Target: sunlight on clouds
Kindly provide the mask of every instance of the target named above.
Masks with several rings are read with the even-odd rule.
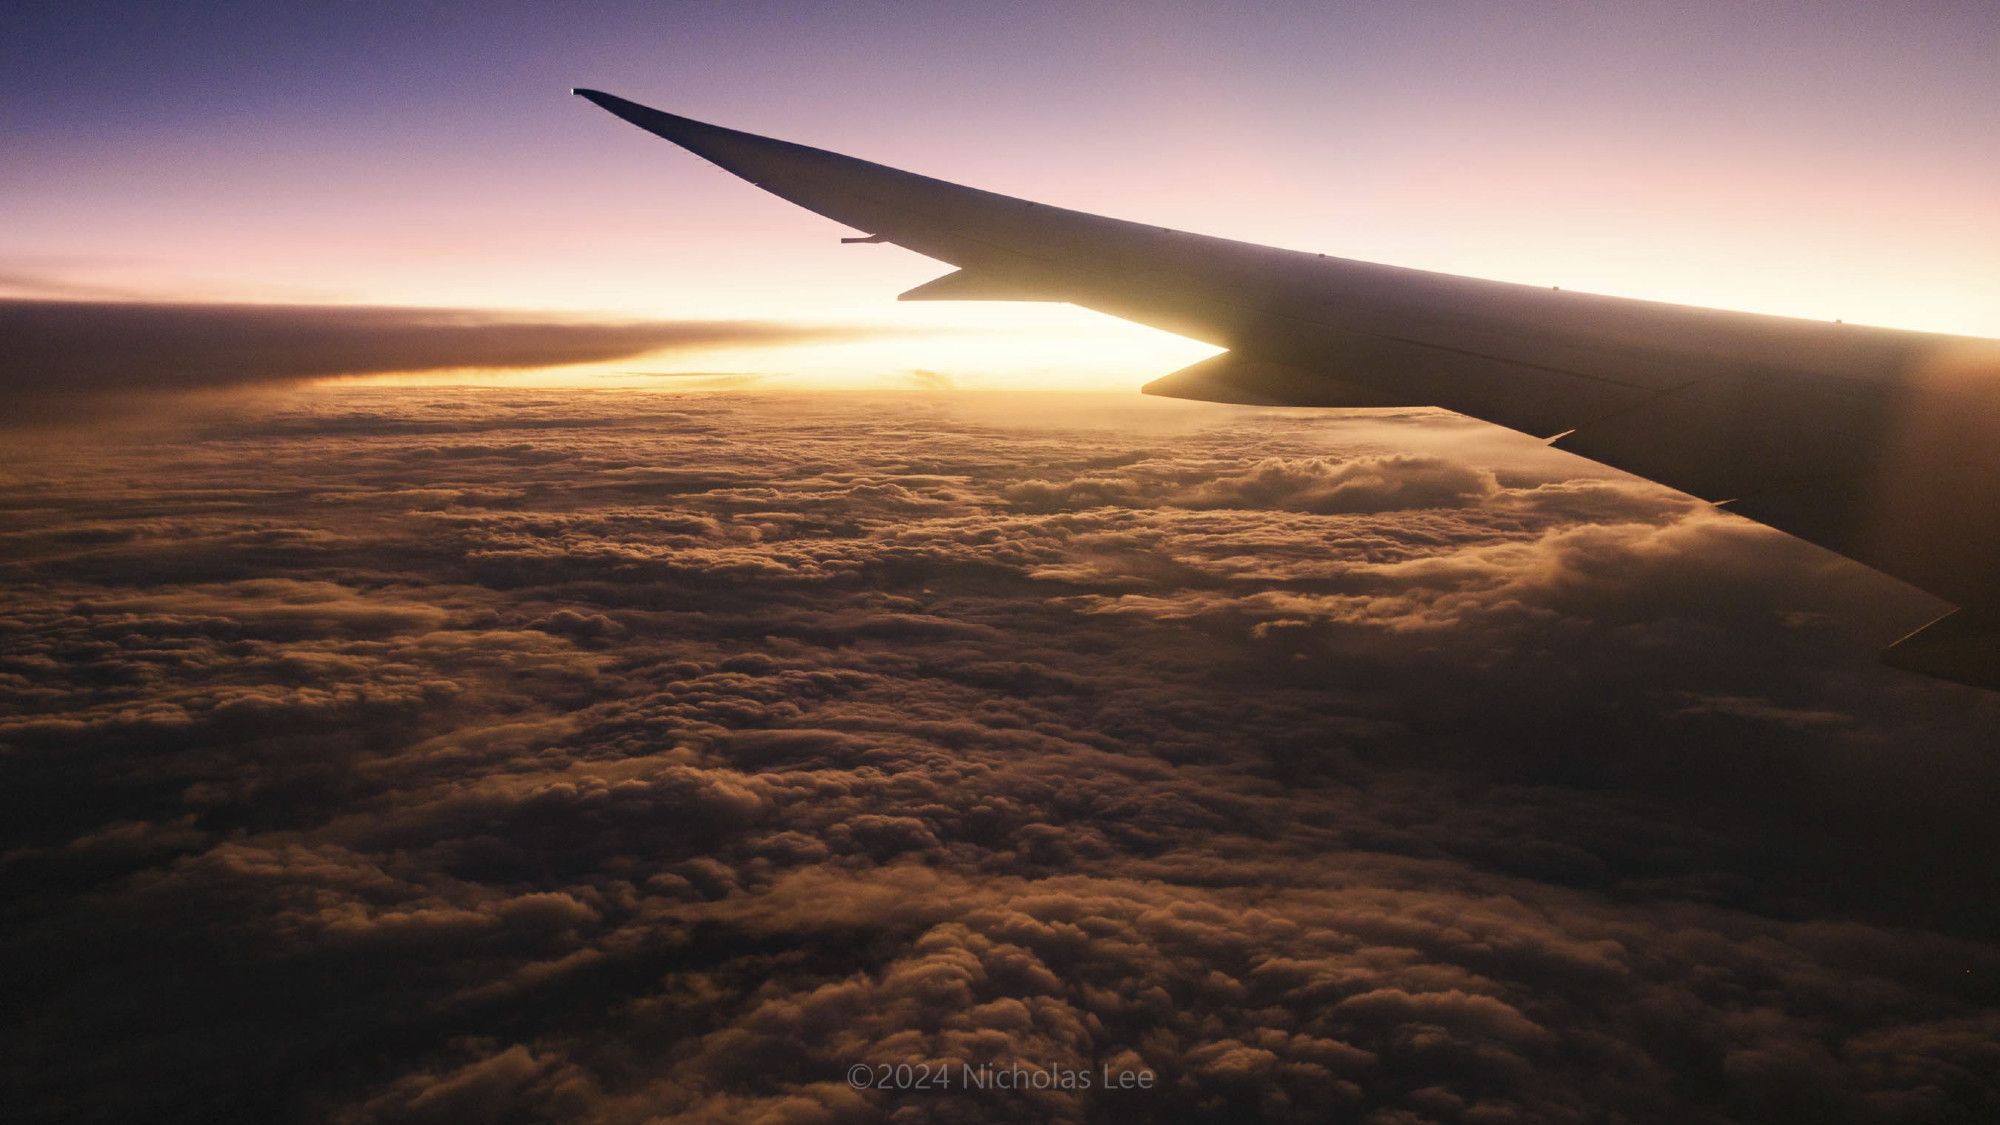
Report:
[[[671,385],[679,390],[740,386],[746,376],[760,383],[810,390],[908,389],[916,372],[937,389],[1019,389],[1134,392],[1146,382],[1219,352],[1215,347],[1067,306],[1047,305],[966,306],[943,323],[934,314],[908,318],[909,324],[873,322],[882,332],[847,340],[686,349],[616,361],[521,372],[477,371],[376,377],[373,382],[403,385],[477,385],[611,388]]]

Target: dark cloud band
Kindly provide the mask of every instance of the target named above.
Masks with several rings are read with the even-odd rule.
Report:
[[[730,345],[795,343],[853,337],[857,330],[749,321],[610,321],[485,310],[347,306],[159,303],[0,299],[0,407],[16,417],[57,415],[68,409],[107,410],[122,396],[152,396],[256,384],[278,384],[319,377],[465,369],[528,369],[610,360],[663,351]]]

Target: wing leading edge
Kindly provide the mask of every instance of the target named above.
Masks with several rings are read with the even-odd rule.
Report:
[[[1148,384],[1146,393],[1214,401],[1307,406],[1439,406],[1551,440],[1557,447],[1659,481],[1867,564],[1963,607],[1888,651],[1893,665],[2000,689],[2000,341],[1808,321],[1548,290],[1265,247],[1066,210],[946,182],[826,151],[694,121],[589,89],[576,94],[799,206],[959,269],[902,295],[906,300],[1042,300],[1067,302],[1230,349],[1224,354]]]

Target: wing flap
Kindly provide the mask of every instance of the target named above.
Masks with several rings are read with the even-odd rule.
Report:
[[[1404,397],[1296,367],[1224,353],[1152,381],[1140,389],[1147,395],[1190,400],[1249,405],[1367,408],[1428,405],[1406,401]]]
[[[2000,690],[2000,621],[1962,609],[1954,611],[1899,640],[1882,653],[1883,662],[1893,667],[1983,688]]]
[[[1002,301],[1059,302],[1067,299],[1048,288],[1017,277],[1012,277],[992,271],[960,269],[898,294],[898,301]]]
[[[1609,416],[1578,419],[1574,431],[1552,444],[1710,500],[1734,499],[1786,490],[1802,481],[1855,483],[1870,471],[1874,432],[1885,412],[1879,395],[1836,391],[1822,381],[1721,377],[1649,397],[1633,407]]]

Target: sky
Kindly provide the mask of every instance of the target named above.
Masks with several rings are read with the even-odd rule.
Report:
[[[0,19],[0,124],[10,140],[0,175],[0,284],[15,295],[555,311],[587,316],[773,320],[897,330],[880,338],[715,352],[709,367],[843,373],[924,368],[960,378],[1128,387],[1207,354],[1200,346],[1065,307],[898,306],[890,298],[941,268],[896,248],[840,246],[841,229],[772,198],[567,96],[586,84],[683,114],[1051,203],[1259,242],[1470,275],[1793,315],[2000,337],[2000,16],[1987,4],[1691,4],[1241,5],[893,4],[104,5],[14,5]]]

